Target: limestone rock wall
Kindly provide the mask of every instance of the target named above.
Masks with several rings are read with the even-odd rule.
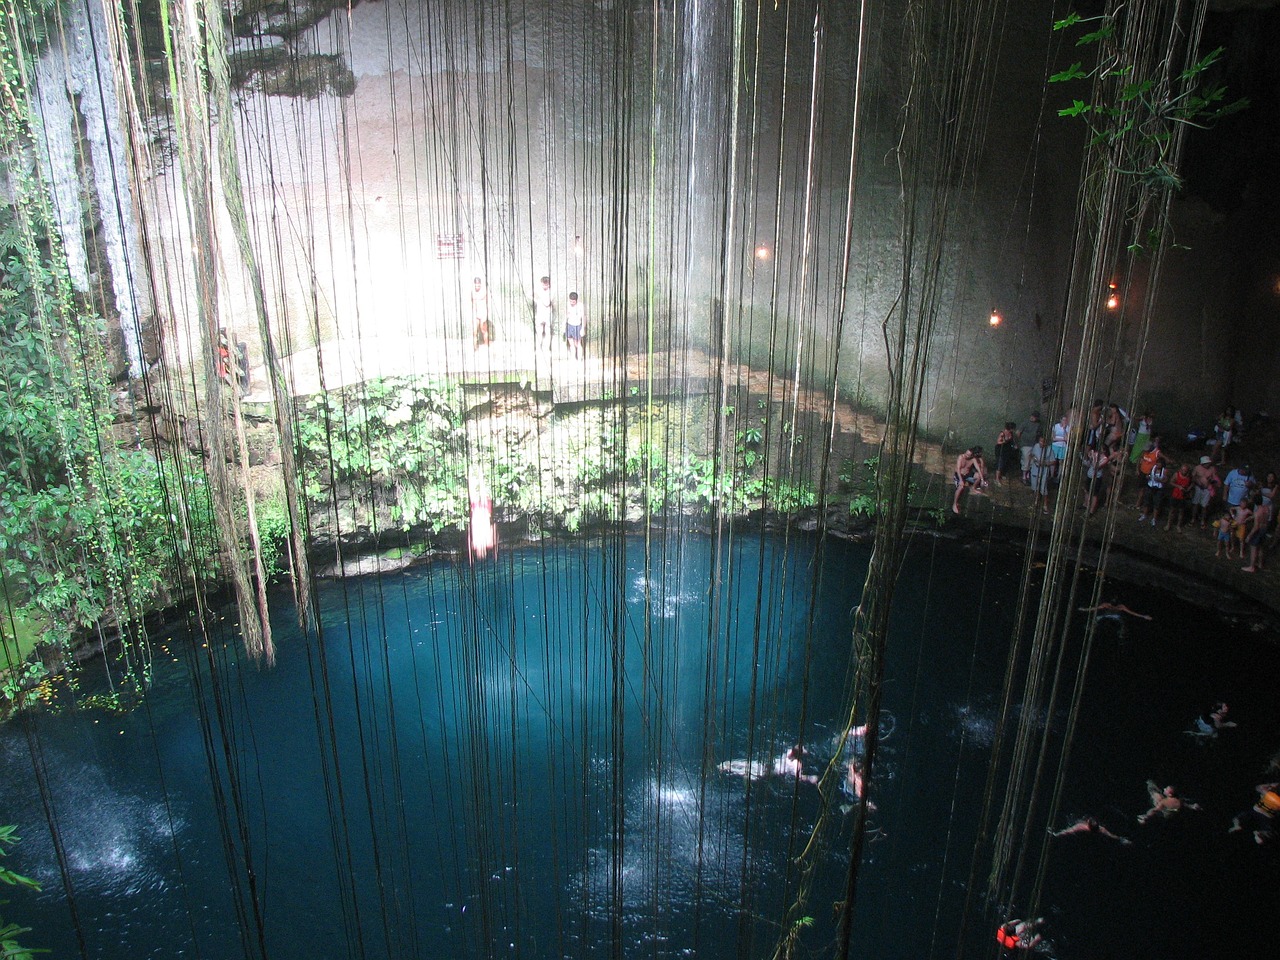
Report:
[[[381,0],[354,5],[242,3],[232,19],[240,90],[235,117],[249,207],[280,351],[375,337],[463,339],[469,334],[471,277],[484,276],[500,337],[532,347],[531,296],[538,277],[549,274],[560,306],[570,288],[582,293],[594,342],[621,350],[727,349],[731,357],[813,383],[838,382],[842,394],[877,405],[888,382],[882,329],[901,288],[902,193],[917,171],[901,169],[895,147],[910,90],[900,3],[871,10],[860,71],[856,3],[815,16],[808,4],[764,5],[745,26],[744,70],[752,79],[737,90],[739,127],[731,127],[733,47],[729,5],[683,0],[652,6],[585,0],[523,4]],[[995,77],[971,172],[947,210],[940,326],[933,346],[924,427],[934,436],[974,443],[1044,403],[1045,384],[1072,376],[1074,318],[1064,317],[1083,130],[1056,117],[1063,95],[1043,82],[1066,55],[1055,46],[1050,3],[1012,4],[993,53]],[[1190,203],[1177,213],[1197,256],[1171,256],[1144,361],[1139,401],[1178,427],[1225,400],[1235,375],[1219,332],[1230,292],[1203,280],[1203,267],[1230,238],[1217,216]],[[174,351],[191,357],[191,276],[178,171],[158,168],[144,191]],[[223,322],[258,362],[262,352],[239,268],[224,264]],[[1127,381],[1139,348],[1136,331],[1116,348],[1115,383]],[[851,143],[856,149],[851,231],[846,242]],[[1137,295],[1144,277],[1117,277]],[[1066,367],[1057,370],[1059,342],[1066,343]],[[993,330],[986,320],[995,309],[1005,321]],[[856,142],[852,106],[860,95]]]

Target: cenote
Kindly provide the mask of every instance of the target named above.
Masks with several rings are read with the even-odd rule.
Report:
[[[751,780],[723,771],[724,761],[769,760],[802,741],[813,774],[832,756],[849,661],[851,615],[869,558],[867,548],[827,537],[758,535],[541,542],[475,567],[442,562],[391,575],[328,582],[321,593],[319,626],[304,635],[278,616],[278,665],[263,670],[242,659],[231,625],[222,620],[207,649],[184,628],[155,641],[154,686],[135,710],[30,711],[0,731],[6,814],[24,826],[21,866],[45,885],[23,917],[54,956],[147,957],[771,956],[798,879],[792,868],[823,805],[816,786],[781,775]],[[1067,835],[1050,843],[1041,906],[1056,956],[1226,957],[1270,939],[1280,876],[1272,852],[1225,831],[1234,813],[1248,806],[1273,744],[1277,650],[1258,636],[1167,594],[1120,586],[1114,595],[1156,619],[1099,626],[1057,827],[1090,813],[1134,845]],[[972,863],[1022,564],[928,538],[913,545],[897,589],[869,826],[853,927],[858,957],[992,956],[992,922],[964,922],[966,890],[978,899],[970,917],[997,917],[1004,905],[982,904],[983,866]],[[837,787],[806,910],[805,943],[820,951],[831,944],[831,904],[842,896],[855,803]],[[1149,776],[1204,807],[1140,827]],[[1207,744],[1182,732],[1214,698],[1228,699],[1240,726]],[[1061,710],[1030,720],[1060,735]],[[90,669],[80,695],[108,689]],[[43,802],[67,868],[65,889]]]

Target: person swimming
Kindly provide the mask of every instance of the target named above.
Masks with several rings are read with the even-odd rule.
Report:
[[[1137,817],[1139,824],[1144,824],[1153,817],[1157,815],[1167,819],[1183,809],[1194,810],[1202,810],[1199,805],[1191,801],[1178,797],[1172,785],[1160,789],[1153,780],[1149,780],[1145,783],[1152,802],[1152,807],[1146,812]]]
[[[767,761],[736,759],[723,761],[716,766],[720,772],[743,777],[749,780],[763,779],[770,776],[791,777],[804,782],[815,784],[819,782],[818,776],[804,773],[804,759],[807,753],[803,746],[795,745],[779,756]]]
[[[1135,611],[1121,603],[1102,602],[1094,606],[1077,608],[1082,612],[1095,612],[1095,620],[1121,620],[1123,615],[1133,616],[1150,622],[1153,617]]]
[[[1212,709],[1194,720],[1192,729],[1185,732],[1189,735],[1200,737],[1215,738],[1221,730],[1236,727],[1236,723],[1227,719],[1229,708],[1226,702],[1218,702]]]
[[[1043,938],[1039,931],[1040,926],[1044,923],[1044,917],[1027,920],[1012,919],[1004,922],[997,928],[996,939],[999,946],[1005,951],[1024,950],[1031,950],[1041,943]]]
[[[1119,841],[1123,845],[1131,845],[1132,841],[1109,831],[1092,816],[1086,816],[1059,831],[1048,830],[1051,837],[1059,837],[1079,833],[1094,834]]]
[[[1276,812],[1280,812],[1280,783],[1265,783],[1257,785],[1256,789],[1259,795],[1257,802],[1249,809],[1238,814],[1234,817],[1228,833],[1248,831],[1256,844],[1263,845],[1273,840],[1276,834],[1275,823]]]

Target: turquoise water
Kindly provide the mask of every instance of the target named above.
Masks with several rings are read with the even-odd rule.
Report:
[[[81,955],[33,767],[42,773],[88,957],[420,957],[769,956],[797,876],[790,866],[821,806],[814,787],[778,776],[749,781],[717,769],[725,761],[766,763],[797,741],[811,749],[810,771],[830,756],[848,665],[849,616],[865,573],[866,550],[839,542],[742,536],[728,547],[700,537],[651,544],[625,539],[530,547],[476,568],[443,563],[402,574],[325,585],[320,630],[304,635],[279,616],[275,670],[243,664],[226,622],[215,622],[207,648],[178,628],[157,649],[155,686],[144,710],[34,716],[0,731],[0,821],[21,823],[25,840],[9,863],[47,884],[38,898],[14,894],[7,911],[37,929],[26,938],[66,958]],[[1102,625],[1061,819],[1091,813],[1136,843],[1122,849],[1088,837],[1063,837],[1052,845],[1044,907],[1057,956],[1104,957],[1140,932],[1143,957],[1220,957],[1222,923],[1236,924],[1235,944],[1269,936],[1278,890],[1275,855],[1224,833],[1280,739],[1275,646],[1170,597],[1120,591],[1125,602],[1158,615],[1154,624]],[[858,956],[917,957],[988,954],[996,907],[962,929],[961,917],[1020,568],[978,552],[929,543],[912,552],[898,589],[885,692],[886,719],[854,940]],[[839,814],[815,878],[808,945],[820,952],[831,944],[830,904],[840,897],[851,816]],[[1146,777],[1175,783],[1206,810],[1139,829]],[[1227,698],[1242,727],[1208,745],[1180,733],[1208,701]]]

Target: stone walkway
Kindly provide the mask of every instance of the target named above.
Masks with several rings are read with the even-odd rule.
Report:
[[[718,365],[710,355],[692,348],[676,354],[630,355],[622,359],[592,356],[575,362],[558,339],[550,354],[535,350],[532,341],[499,341],[476,351],[467,341],[403,337],[367,337],[360,340],[340,340],[298,352],[285,359],[287,380],[295,397],[336,389],[370,379],[413,375],[455,377],[464,384],[520,383],[551,394],[556,402],[604,401],[620,395],[622,385],[652,384],[655,396],[706,394],[721,375],[731,386],[745,388],[748,392],[796,402],[800,411],[827,414],[831,399],[823,392],[795,388],[791,380],[741,365]],[[1215,558],[1212,531],[1188,526],[1182,532],[1136,523],[1136,487],[1131,479],[1120,504],[1113,545],[1154,565],[1176,569],[1243,595],[1280,614],[1280,556],[1274,556],[1262,572],[1245,574],[1242,560]],[[990,488],[990,496],[965,498],[963,524],[990,524],[1025,529],[1048,518],[1030,511],[1030,489],[1016,482]],[[883,435],[883,423],[843,402],[836,409],[836,432],[857,437],[865,444],[876,445]],[[938,443],[920,442],[915,461],[948,492],[953,453],[944,452]],[[1255,470],[1266,470],[1263,452],[1279,449],[1280,430],[1260,430],[1250,437],[1256,449]],[[269,401],[261,369],[257,369],[250,401]],[[1102,514],[1088,520],[1087,534],[1096,544],[1103,534]]]
[[[1192,584],[1199,582],[1215,584],[1241,595],[1280,615],[1280,556],[1270,556],[1263,570],[1252,574],[1242,572],[1247,560],[1215,558],[1216,541],[1212,527],[1205,529],[1188,524],[1181,530],[1164,530],[1164,516],[1156,527],[1137,522],[1137,483],[1130,478],[1118,504],[1113,543],[1113,557],[1117,550],[1134,555],[1153,567],[1187,575]],[[1032,522],[1042,522],[1047,537],[1049,517],[1031,511],[1031,490],[1019,482],[1007,483],[1003,487],[991,486],[987,497],[966,497],[962,504],[964,524],[990,524],[1027,529]],[[1105,522],[1101,511],[1087,521],[1086,536],[1094,544],[1100,544]],[[1178,589],[1177,585],[1169,583],[1168,588]]]

